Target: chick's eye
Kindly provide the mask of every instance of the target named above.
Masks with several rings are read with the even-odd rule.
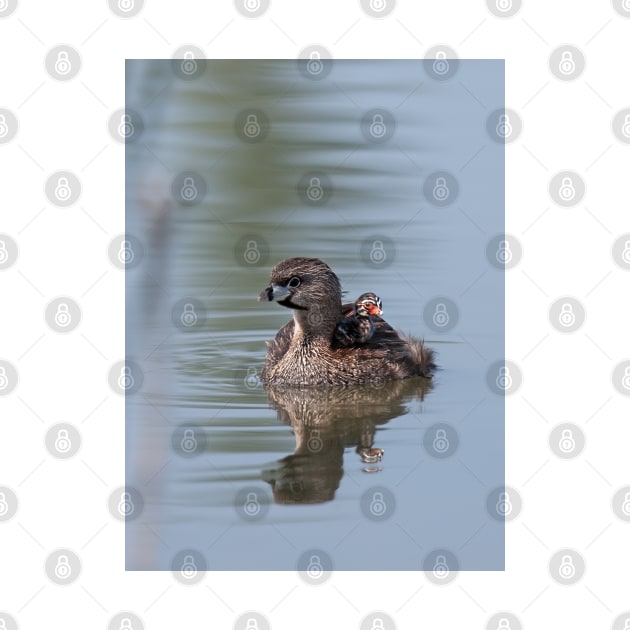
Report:
[[[301,281],[299,277],[293,277],[288,281],[288,286],[291,288],[296,288],[300,285]]]

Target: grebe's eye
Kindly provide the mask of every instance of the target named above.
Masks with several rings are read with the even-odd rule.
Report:
[[[288,284],[288,287],[293,288],[297,288],[301,283],[301,281],[299,277],[293,277],[289,280]]]

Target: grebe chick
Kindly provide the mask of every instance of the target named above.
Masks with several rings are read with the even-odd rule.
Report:
[[[361,294],[354,303],[354,309],[342,319],[337,326],[334,333],[334,339],[337,345],[342,347],[346,347],[361,343],[365,343],[371,339],[375,330],[375,325],[371,317],[380,317],[383,311],[381,299],[371,292]]]

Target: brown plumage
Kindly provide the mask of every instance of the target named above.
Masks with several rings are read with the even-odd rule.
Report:
[[[353,304],[342,305],[340,281],[329,266],[318,258],[300,258],[284,259],[272,269],[270,286],[262,291],[258,299],[262,301],[274,301],[293,310],[293,319],[280,329],[274,339],[268,343],[266,359],[261,375],[262,381],[272,383],[310,385],[328,384],[335,385],[370,383],[374,384],[416,376],[430,377],[435,365],[433,351],[425,346],[423,341],[410,337],[402,337],[384,320],[373,316],[374,332],[366,343],[344,347],[334,341],[335,329],[342,318],[353,310]]]

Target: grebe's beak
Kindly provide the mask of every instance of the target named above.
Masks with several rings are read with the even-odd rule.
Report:
[[[287,299],[290,295],[290,291],[288,287],[276,284],[272,284],[261,292],[258,297],[258,301],[281,301]]]

